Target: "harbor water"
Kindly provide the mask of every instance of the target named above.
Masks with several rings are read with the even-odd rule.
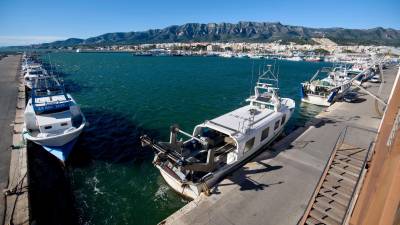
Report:
[[[66,173],[70,179],[73,202],[77,219],[79,224],[156,224],[186,204],[187,200],[169,188],[152,164],[153,153],[149,150],[142,150],[139,140],[140,135],[147,134],[154,138],[168,140],[170,125],[175,124],[190,133],[195,125],[246,104],[245,99],[252,93],[259,69],[268,64],[275,64],[275,70],[279,72],[280,96],[294,98],[298,107],[285,130],[286,134],[298,126],[303,126],[306,121],[320,112],[323,108],[300,103],[300,82],[310,79],[316,70],[332,64],[320,62],[316,63],[266,60],[262,59],[203,57],[181,57],[163,56],[155,57],[137,56],[127,53],[51,53],[42,55],[43,61],[47,62],[66,84],[66,88],[80,105],[89,124],[80,137],[66,166]]]

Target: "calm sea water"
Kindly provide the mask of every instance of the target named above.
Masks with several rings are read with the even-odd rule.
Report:
[[[184,129],[190,132],[195,125],[241,106],[249,95],[257,76],[252,77],[252,71],[258,72],[260,66],[276,63],[279,67],[279,79],[282,97],[292,97],[298,106],[286,129],[288,133],[297,126],[301,126],[311,117],[320,112],[321,108],[308,105],[300,105],[300,82],[309,79],[316,70],[331,64],[319,63],[277,61],[208,57],[139,57],[126,53],[54,53],[41,57],[46,61],[50,62],[64,80],[68,90],[80,105],[90,124],[82,134],[70,158],[68,168],[76,210],[81,224],[156,224],[188,202],[169,188],[152,164],[152,152],[141,149],[138,137],[145,133],[157,138],[167,139],[170,125],[177,123]]]

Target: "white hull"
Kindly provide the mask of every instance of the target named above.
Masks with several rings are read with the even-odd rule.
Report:
[[[77,106],[76,103],[68,93],[68,98],[72,99],[73,105],[69,106],[69,109],[59,112],[55,112],[47,114],[36,114],[32,102],[32,98],[29,100],[24,113],[25,120],[23,130],[23,138],[31,141],[37,144],[42,146],[53,147],[60,147],[78,138],[78,137],[84,128],[86,124],[86,120],[83,114]],[[81,119],[79,126],[75,127],[72,124],[72,118],[79,115]],[[56,100],[57,96],[52,96],[53,100]],[[46,130],[45,126],[49,126],[51,128]],[[61,124],[65,124],[65,127],[61,126]]]
[[[307,96],[302,98],[301,101],[304,102],[311,104],[322,106],[327,106],[327,107],[331,105],[331,104],[326,97],[314,95],[307,95]]]
[[[162,176],[166,182],[173,190],[182,195],[188,198],[193,199],[197,198],[202,192],[207,191],[208,187],[205,183],[197,183],[189,182],[184,184],[172,176],[168,172],[158,165],[155,167],[158,168]],[[286,123],[273,133],[275,134],[268,143],[260,145],[245,153],[245,155],[235,162],[231,164],[228,164],[213,173],[213,177],[225,176],[228,171],[247,160],[262,149],[267,146],[272,142],[278,137],[279,137],[283,130],[286,124]],[[291,118],[289,116],[288,120]],[[155,159],[158,157],[156,155]]]
[[[29,88],[30,89],[32,89],[32,82],[30,81],[25,81],[25,86]]]
[[[78,137],[82,131],[85,125],[85,121],[83,121],[83,123],[77,128],[70,131],[67,130],[67,131],[62,134],[53,135],[45,137],[35,137],[30,134],[26,129],[24,129],[23,136],[24,138],[42,146],[51,146],[55,147],[62,146],[70,142]]]
[[[201,191],[200,187],[198,185],[190,184],[184,184],[176,179],[163,169],[160,166],[156,165],[156,168],[158,168],[162,176],[166,182],[173,190],[182,195],[188,198],[193,199],[200,195]]]

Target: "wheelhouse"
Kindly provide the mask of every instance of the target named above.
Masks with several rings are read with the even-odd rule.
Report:
[[[66,93],[64,86],[60,84],[58,80],[53,77],[41,77],[36,79],[31,92],[32,98],[32,102],[33,108],[36,114],[42,114],[59,112],[63,111],[68,110],[71,105],[72,101],[71,100]]]

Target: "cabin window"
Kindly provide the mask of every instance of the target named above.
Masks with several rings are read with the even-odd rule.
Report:
[[[65,122],[60,124],[62,125],[60,126],[67,126],[69,124]]]
[[[269,127],[268,127],[262,131],[261,140],[262,141],[268,137],[269,135]]]
[[[51,126],[46,126],[43,128],[47,129],[51,129],[53,127]]]
[[[250,150],[250,148],[251,150],[254,144],[255,138],[254,136],[253,138],[249,140],[246,142],[244,152],[246,152]]]
[[[274,128],[274,130],[278,129],[279,127],[280,121],[278,121],[280,120],[276,121]]]
[[[286,114],[283,114],[282,121],[281,120],[281,124],[282,126],[285,122],[286,118]]]

